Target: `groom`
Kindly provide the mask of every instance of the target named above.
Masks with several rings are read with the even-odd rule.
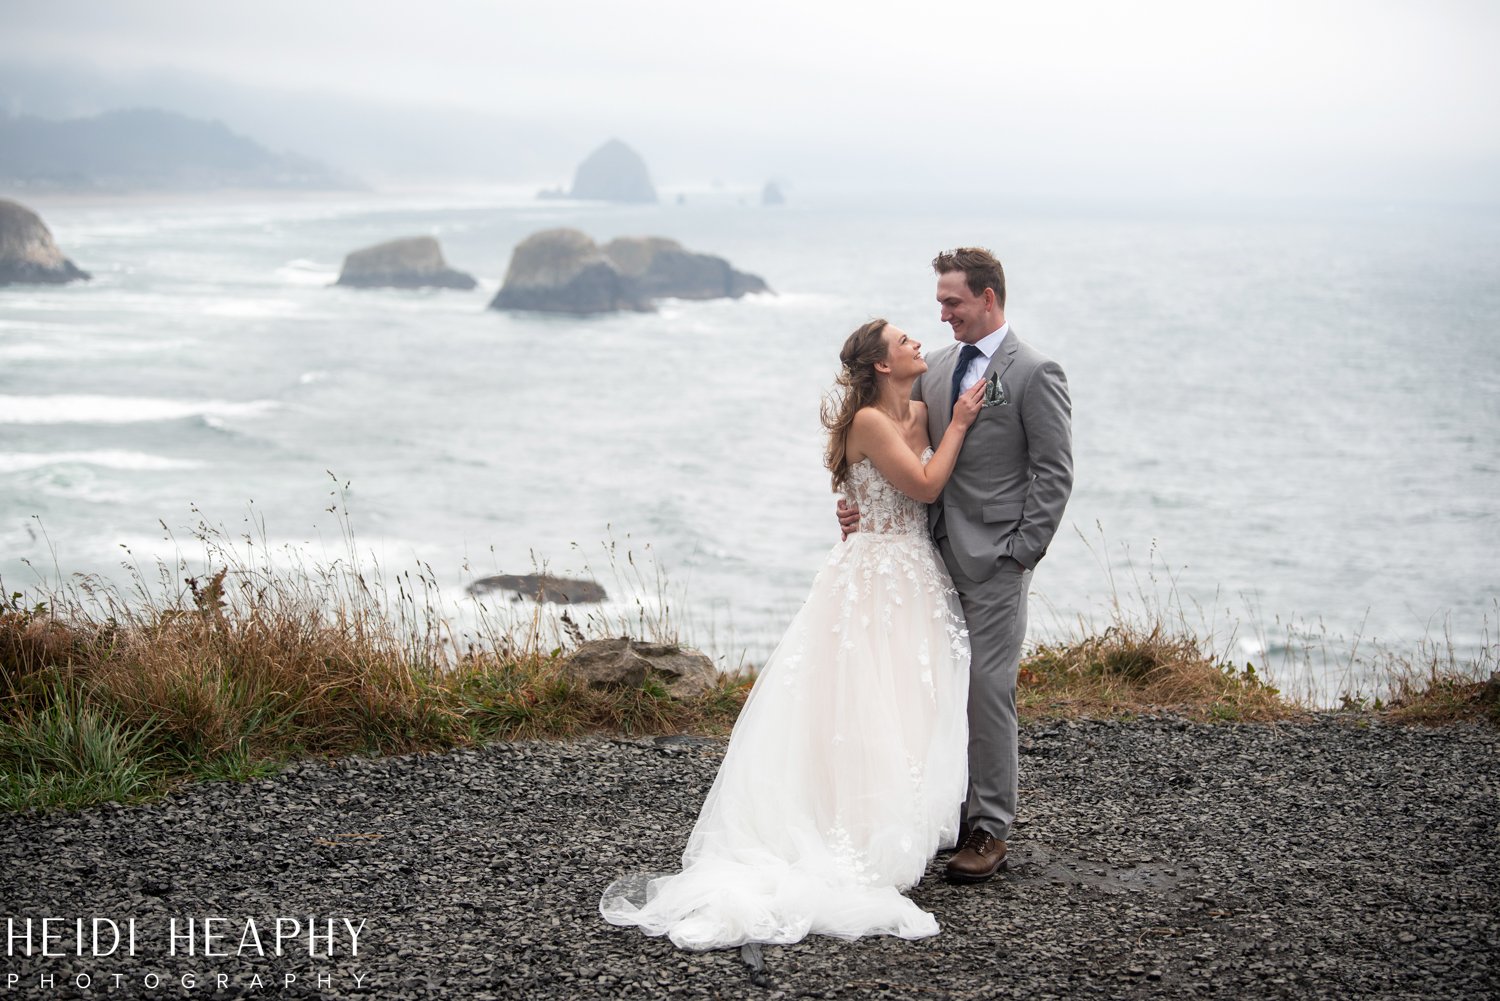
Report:
[[[948,880],[969,883],[985,881],[1005,866],[1006,843],[1017,807],[1018,733],[1015,699],[1018,668],[1027,619],[1027,598],[1032,575],[1058,528],[1072,486],[1071,409],[1066,378],[1059,366],[1019,339],[1005,320],[1005,284],[1001,264],[987,249],[963,248],[941,253],[933,260],[942,321],[951,325],[956,343],[933,353],[913,389],[913,399],[926,402],[929,440],[941,441],[958,394],[985,379],[984,407],[965,439],[952,476],[938,500],[929,507],[929,525],[960,597],[972,650],[969,697],[968,796],[962,812],[959,849],[946,866]],[[840,505],[840,520],[846,533],[857,528],[858,510]]]

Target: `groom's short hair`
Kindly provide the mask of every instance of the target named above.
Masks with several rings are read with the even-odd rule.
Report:
[[[940,252],[932,261],[932,267],[938,275],[959,271],[965,274],[967,287],[975,296],[980,296],[986,288],[994,289],[997,305],[1004,309],[1006,297],[1004,273],[1001,264],[988,249],[962,246],[953,250]]]

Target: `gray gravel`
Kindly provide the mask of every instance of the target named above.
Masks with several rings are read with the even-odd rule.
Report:
[[[1500,992],[1500,798],[1497,794],[1500,730],[1471,724],[1426,730],[1329,717],[1309,723],[1209,727],[1170,719],[1049,724],[1023,732],[1022,811],[1008,875],[975,888],[945,885],[938,860],[912,896],[939,916],[942,934],[920,942],[810,938],[795,946],[692,955],[597,918],[599,891],[622,872],[672,869],[723,750],[720,742],[589,739],[572,743],[526,742],[445,754],[301,764],[267,781],[196,785],[153,805],[0,817],[0,918],[65,918],[59,958],[0,956],[0,997],[209,997],[680,998],[1297,997],[1479,998]],[[357,957],[340,933],[334,958],[309,956],[305,934],[282,955],[168,956],[168,920],[222,916],[220,948],[234,953],[253,918],[269,953],[275,920],[364,920]],[[75,957],[74,919],[137,920],[136,956]]]

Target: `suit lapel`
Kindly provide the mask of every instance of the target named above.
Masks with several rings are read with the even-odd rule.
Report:
[[[999,347],[991,358],[981,378],[988,380],[993,374],[1003,378],[1004,373],[1014,361],[1018,350],[1019,342],[1013,329],[1007,332]]]
[[[944,430],[950,422],[955,400],[952,390],[952,378],[962,348],[962,344],[954,343],[945,353],[941,370],[942,386],[944,405],[941,411],[941,425]]]
[[[950,422],[955,399],[952,390],[952,376],[963,346],[956,342],[946,349],[942,357],[940,369],[932,374],[941,376],[942,398],[945,404],[938,413],[937,428],[940,436]],[[1001,377],[1014,361],[1019,347],[1019,342],[1014,330],[1010,329],[990,360],[981,378],[987,381],[993,374]]]

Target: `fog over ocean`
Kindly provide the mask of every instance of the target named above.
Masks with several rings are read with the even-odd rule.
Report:
[[[297,547],[318,563],[344,555],[340,521],[325,509],[345,502],[356,541],[390,576],[429,563],[459,624],[472,619],[464,585],[490,572],[595,572],[625,610],[637,600],[609,570],[606,543],[661,571],[687,638],[733,665],[765,658],[837,537],[817,413],[846,333],[882,314],[934,349],[952,336],[938,321],[929,262],[936,250],[970,242],[991,247],[1006,265],[1012,327],[1067,370],[1074,404],[1076,485],[1063,527],[1032,586],[1032,641],[1107,624],[1111,601],[1181,606],[1190,625],[1299,692],[1359,684],[1349,656],[1451,641],[1461,655],[1496,643],[1500,574],[1500,376],[1500,213],[1425,208],[1223,204],[1198,208],[966,199],[945,194],[864,196],[794,188],[788,206],[763,209],[754,193],[707,187],[643,207],[534,201],[534,189],[114,199],[27,196],[91,283],[0,288],[0,579],[7,591],[43,589],[80,572],[126,581],[121,562],[198,557],[191,529],[200,519]],[[657,312],[584,318],[487,311],[515,244],[532,231],[574,225],[601,242],[617,235],[666,235],[764,277],[778,294],[731,301],[662,303]],[[330,289],[345,252],[417,233],[437,235],[450,264],[481,279],[475,292]]]

